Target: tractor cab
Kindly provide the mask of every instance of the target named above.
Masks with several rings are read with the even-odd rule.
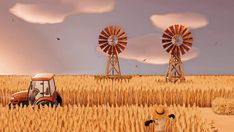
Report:
[[[28,98],[29,104],[33,104],[41,100],[45,100],[45,99],[49,101],[49,100],[53,102],[54,102],[53,98],[50,97],[54,97],[56,89],[54,79],[54,74],[38,74],[33,77],[28,90]]]
[[[56,90],[56,88],[54,78],[54,74],[44,73],[40,74],[36,74],[32,79],[29,86],[28,90],[18,92],[12,95],[10,105],[9,103],[9,107],[11,105],[15,106],[16,105],[23,105],[21,106],[28,105],[32,105],[36,104],[45,105],[52,105],[50,106],[57,105],[62,105],[62,99],[60,95]]]

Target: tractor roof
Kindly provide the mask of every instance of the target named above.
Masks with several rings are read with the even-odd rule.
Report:
[[[36,75],[32,77],[32,81],[47,81],[52,79],[55,75],[56,74],[48,73],[39,73],[41,74],[36,74]]]

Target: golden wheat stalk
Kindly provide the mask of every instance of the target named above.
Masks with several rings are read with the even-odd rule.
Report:
[[[130,132],[134,131],[138,132],[151,131],[156,130],[155,124],[152,124],[148,127],[144,126],[144,122],[152,115],[152,109],[155,107],[139,106],[125,106],[115,107],[106,105],[98,106],[87,107],[78,105],[68,105],[63,107],[51,108],[32,109],[31,107],[25,108],[18,108],[10,110],[5,107],[0,106],[0,123],[0,131],[86,131],[91,132],[95,131],[100,132],[104,131],[111,132],[120,132],[118,131]],[[169,106],[170,113],[174,113],[176,116],[175,120],[168,119],[166,126],[168,132],[178,132],[182,131],[197,132],[199,131],[204,132],[211,132],[211,126],[209,125],[209,121],[204,120],[200,115],[199,109],[196,107],[188,107],[188,108],[181,106]]]
[[[233,97],[234,91],[234,76],[188,76],[186,82],[177,84],[165,83],[163,76],[133,76],[132,79],[126,80],[97,79],[93,76],[81,76],[61,75],[55,77],[56,82],[58,91],[61,93],[64,103],[65,104],[77,104],[93,106],[96,105],[108,104],[116,106],[129,105],[144,105],[165,104],[170,105],[177,104],[182,105],[189,106],[195,105],[203,107],[210,107],[212,101],[217,97],[221,97],[228,98]],[[9,101],[11,94],[18,91],[27,89],[30,81],[30,76],[0,76],[0,104],[7,105]]]

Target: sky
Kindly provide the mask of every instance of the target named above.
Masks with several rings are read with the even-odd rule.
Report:
[[[102,29],[110,25],[117,25],[123,28],[128,37],[128,41],[127,48],[119,55],[120,59],[120,65],[122,74],[156,74],[163,75],[166,73],[170,56],[162,47],[161,41],[163,32],[168,26],[175,24],[182,24],[188,27],[192,32],[194,41],[192,49],[182,57],[184,63],[185,74],[234,74],[234,63],[233,59],[234,55],[234,44],[232,39],[234,38],[234,18],[232,14],[234,11],[234,2],[231,0],[167,0],[35,0],[0,0],[0,74],[35,74],[41,72],[50,72],[58,74],[105,74],[107,55],[101,52],[98,46],[98,37]]]

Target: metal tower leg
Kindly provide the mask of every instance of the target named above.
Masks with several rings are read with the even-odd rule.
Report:
[[[106,75],[109,76],[121,75],[120,67],[119,64],[118,55],[116,54],[112,54],[114,55],[109,55],[107,61]]]
[[[169,63],[168,70],[166,76],[166,80],[167,82],[171,82],[176,83],[178,81],[182,82],[185,81],[184,73],[183,64],[180,57],[178,56],[171,55],[171,57]]]

